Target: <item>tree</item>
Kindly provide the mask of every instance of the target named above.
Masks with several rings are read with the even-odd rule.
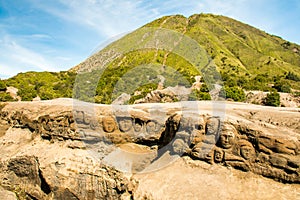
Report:
[[[37,96],[37,92],[34,89],[34,87],[23,87],[25,88],[20,88],[17,93],[22,99],[22,101],[32,101],[34,97],[35,98]]]
[[[190,94],[188,100],[191,101],[209,100],[211,100],[211,97],[209,93],[208,92],[204,92],[194,89]]]
[[[290,84],[286,81],[277,81],[276,83],[275,81],[274,88],[279,92],[289,93],[291,92],[291,88]]]
[[[268,93],[266,98],[265,101],[265,105],[269,106],[273,106],[278,107],[280,104],[280,95],[277,91],[273,91],[269,93]]]
[[[6,85],[4,81],[0,79],[0,91],[6,91]]]
[[[287,76],[286,74],[286,79],[297,81],[300,81],[300,77],[298,76],[297,75],[297,74],[292,73],[294,72],[288,72]]]
[[[238,101],[241,102],[245,100],[246,96],[243,90],[243,89],[240,88],[236,86],[232,87],[225,86],[225,92],[227,100],[229,98],[230,98],[234,100],[234,101]]]
[[[10,97],[12,96],[8,93],[4,92],[0,92],[0,102],[2,102],[15,101],[13,97]]]

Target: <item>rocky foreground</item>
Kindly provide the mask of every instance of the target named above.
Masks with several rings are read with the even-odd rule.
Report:
[[[247,104],[222,102],[183,102],[168,104],[143,104],[128,106],[87,104],[69,99],[59,99],[50,101],[9,103],[0,105],[0,146],[1,150],[0,171],[0,199],[147,199],[300,199],[300,108],[273,108]]]

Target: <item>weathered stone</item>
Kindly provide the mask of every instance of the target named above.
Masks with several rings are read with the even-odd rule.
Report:
[[[14,193],[10,191],[6,190],[0,186],[0,195],[1,199],[8,200],[16,200],[18,199],[15,193]]]
[[[12,171],[19,177],[25,177],[27,178],[35,184],[40,184],[40,180],[38,174],[38,162],[35,157],[28,156],[30,157],[24,156],[26,157],[20,157],[14,158],[10,160],[7,166],[8,168],[8,170]]]
[[[84,109],[74,113],[71,107],[59,107],[35,102],[36,106],[29,106],[25,109],[22,103],[4,107],[0,116],[0,123],[6,126],[0,139],[1,150],[3,155],[1,159],[0,170],[1,185],[10,186],[8,190],[13,190],[18,184],[28,195],[37,199],[116,199],[129,198],[133,199],[138,196],[136,192],[137,183],[125,173],[133,174],[147,172],[159,161],[171,162],[173,157],[179,158],[179,156],[191,157],[194,164],[207,162],[213,166],[224,166],[247,172],[262,175],[280,182],[291,183],[300,183],[300,172],[299,153],[300,139],[298,130],[277,126],[268,126],[261,121],[252,120],[253,116],[246,117],[249,113],[247,106],[235,105],[242,111],[235,109],[229,109],[226,118],[222,120],[206,111],[206,102],[202,110],[195,111],[193,107],[187,106],[179,109],[173,105],[166,104],[165,116],[151,105],[127,106],[128,116],[117,115],[120,109],[123,113],[122,107],[114,108],[115,117],[109,108],[101,105],[95,107],[95,116],[90,115]],[[11,126],[14,131],[23,130],[22,134],[12,134],[7,131]],[[245,108],[247,115],[242,115]],[[291,118],[292,122],[298,113]],[[289,111],[286,116],[293,115]]]
[[[108,133],[109,133],[113,132],[116,128],[116,123],[114,118],[109,116],[106,117],[105,116],[102,120],[102,122],[103,130]]]
[[[270,162],[274,167],[283,168],[283,169],[287,167],[287,163],[288,163],[287,159],[279,156],[270,156]]]
[[[221,147],[225,149],[229,149],[233,147],[233,146],[236,142],[237,138],[236,139],[237,135],[236,130],[232,125],[228,124],[223,124],[222,127],[222,129],[219,137],[218,144]]]
[[[120,131],[124,132],[128,132],[132,130],[133,124],[133,119],[129,117],[118,117],[117,119]]]

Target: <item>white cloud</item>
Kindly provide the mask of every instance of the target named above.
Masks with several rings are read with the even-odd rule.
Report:
[[[135,28],[142,25],[148,19],[153,19],[154,16],[158,14],[158,9],[150,9],[148,10],[143,7],[142,1],[118,0],[110,1],[112,0],[80,0],[76,1],[70,0],[61,0],[60,2],[63,6],[51,5],[42,3],[37,6],[49,13],[58,17],[66,21],[85,26],[97,31],[101,35],[106,37],[110,37]]]
[[[49,39],[53,39],[50,35],[44,34],[31,34],[33,35],[24,36],[27,37],[29,39],[44,39],[48,40]]]
[[[16,74],[16,69],[12,67],[10,67],[3,63],[0,63],[0,79],[7,78],[11,77]]]
[[[47,60],[44,56],[39,53],[35,51],[25,47],[19,44],[15,39],[8,35],[5,35],[0,42],[1,50],[0,48],[1,61],[0,65],[1,69],[1,74],[6,75],[14,75],[19,72],[21,72],[25,67],[25,69],[48,71],[55,71],[55,65]]]

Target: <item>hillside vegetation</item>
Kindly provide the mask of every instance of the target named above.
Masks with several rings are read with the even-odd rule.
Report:
[[[244,90],[256,90],[276,92],[285,92],[299,94],[300,86],[300,46],[285,40],[277,36],[271,35],[248,25],[227,17],[208,14],[191,15],[189,18],[179,15],[162,17],[114,42],[92,56],[68,72],[51,73],[47,72],[38,73],[34,72],[23,73],[2,82],[7,86],[12,86],[19,89],[18,95],[24,100],[31,100],[38,95],[43,99],[50,99],[60,97],[72,97],[72,87],[75,86],[73,96],[82,100],[110,104],[123,93],[131,94],[130,104],[136,99],[145,97],[148,93],[156,89],[163,81],[163,87],[182,85],[189,88],[195,82],[195,76],[202,76],[201,82],[209,89],[200,89],[191,93],[190,100],[209,99],[207,95],[212,86],[211,81],[225,86],[226,97],[238,101],[245,101],[245,95]],[[163,48],[156,48],[157,44],[150,45],[149,33],[143,31],[148,29],[157,30],[173,30],[177,38],[176,45],[172,40],[173,49]],[[193,57],[202,56],[200,64],[186,59],[181,55],[185,55],[196,50],[190,49],[187,53],[181,44],[187,42],[186,38],[197,42],[205,51],[200,50]],[[168,43],[168,35],[161,34],[160,39]],[[5,93],[2,89],[0,97]],[[154,31],[153,35],[160,33]],[[209,69],[213,69],[211,75]],[[218,82],[215,80],[223,80]]]
[[[18,89],[18,93],[17,94],[21,97],[23,101],[30,101],[34,98],[38,96],[43,100],[48,100],[61,97],[67,97],[72,98],[73,87],[76,75],[76,73],[70,72],[60,72],[56,73],[52,72],[27,72],[25,73],[21,73],[9,79],[1,81],[6,86],[10,86],[14,87]],[[0,94],[0,98],[7,96],[4,91]],[[12,100],[10,98],[6,97],[8,100]],[[3,98],[2,101],[6,101]]]

